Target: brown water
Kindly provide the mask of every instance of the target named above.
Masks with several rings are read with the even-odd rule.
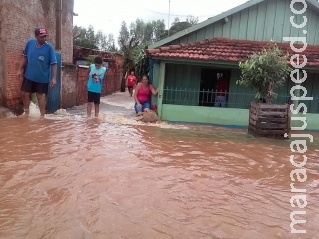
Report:
[[[159,124],[149,125],[134,124],[130,109],[105,104],[100,119],[86,121],[81,107],[68,111],[68,115],[51,116],[42,121],[32,117],[0,119],[0,238],[128,238],[196,238],[245,238],[249,239],[288,238],[319,238],[319,199],[319,166],[318,159],[319,151],[318,134],[313,134],[316,142],[308,144],[307,181],[299,185],[307,190],[306,224],[299,228],[308,230],[304,235],[290,235],[290,213],[295,209],[290,206],[290,197],[294,195],[290,190],[290,173],[293,168],[288,160],[291,153],[288,141],[258,139],[251,137],[243,130],[228,129],[205,126]]]

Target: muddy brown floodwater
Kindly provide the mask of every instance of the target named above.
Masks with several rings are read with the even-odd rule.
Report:
[[[319,150],[318,133],[312,133],[316,141],[308,144],[307,179],[301,186],[307,190],[306,223],[299,228],[307,230],[307,234],[298,234],[294,235],[290,233],[290,213],[295,209],[290,204],[290,198],[294,195],[290,190],[290,172],[294,169],[289,160],[291,153],[288,141],[257,139],[246,134],[246,130],[194,125],[182,125],[163,123],[146,125],[135,121],[132,115],[131,99],[119,93],[104,99],[99,120],[85,120],[85,106],[59,112],[61,114],[49,115],[44,121],[32,116],[28,118],[18,117],[0,119],[0,239],[20,238],[35,239],[42,238],[68,238],[73,239],[92,238],[138,238],[147,239],[182,238],[268,239],[275,238],[319,238],[319,205],[318,201],[319,191]]]

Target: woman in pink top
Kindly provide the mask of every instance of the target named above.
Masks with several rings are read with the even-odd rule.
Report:
[[[149,83],[148,77],[145,75],[143,75],[141,83],[137,85],[137,86],[134,93],[135,105],[134,107],[137,114],[141,114],[142,112],[150,109],[151,105],[150,106],[150,102],[151,92],[153,95],[157,95],[158,91],[159,90],[155,90],[153,86],[150,84]]]

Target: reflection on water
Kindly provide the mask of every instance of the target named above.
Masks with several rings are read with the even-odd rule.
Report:
[[[112,103],[112,98],[108,97],[107,105],[101,106],[102,112],[100,119],[85,120],[85,106],[51,115],[44,120],[38,120],[37,117],[0,119],[0,238],[177,238],[266,238],[318,238],[319,232],[317,224],[319,218],[318,199],[319,193],[318,164],[319,146],[318,140],[308,146],[307,181],[300,186],[307,189],[307,222],[302,228],[307,230],[307,235],[290,235],[290,213],[293,209],[290,205],[290,173],[293,168],[289,161],[290,152],[289,142],[265,139],[257,139],[246,134],[245,130],[189,125],[174,125],[163,123],[145,125],[135,121],[130,108],[121,106],[121,102]]]

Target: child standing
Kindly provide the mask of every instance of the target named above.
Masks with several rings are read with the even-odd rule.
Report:
[[[87,82],[88,93],[87,114],[88,118],[90,118],[91,117],[92,105],[94,102],[95,110],[95,117],[98,117],[99,113],[100,98],[102,90],[102,86],[104,77],[107,71],[106,67],[102,67],[102,65],[103,61],[101,57],[97,56],[94,60],[94,64],[91,64],[88,71],[88,84]]]

